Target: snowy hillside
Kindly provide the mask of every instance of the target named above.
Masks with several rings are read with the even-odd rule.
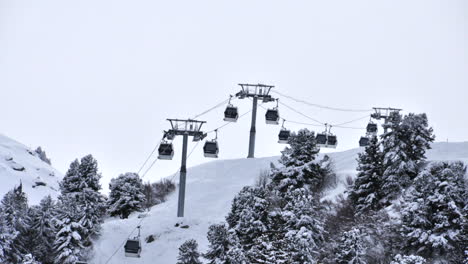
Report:
[[[49,194],[56,198],[58,191],[58,182],[63,178],[62,174],[40,159],[34,151],[20,143],[0,134],[0,193],[1,197],[15,186],[19,185],[20,181],[23,183],[23,189],[28,195],[29,204],[38,204],[43,197]]]
[[[178,252],[178,248],[185,240],[193,238],[199,242],[201,252],[206,252],[208,244],[206,236],[209,225],[223,221],[229,210],[232,199],[243,186],[254,184],[257,177],[262,170],[268,170],[270,162],[276,162],[279,157],[271,157],[267,158],[226,160],[211,162],[188,169],[185,215],[184,219],[176,218],[177,198],[177,191],[170,196],[167,202],[153,207],[148,216],[141,219],[137,218],[138,214],[131,215],[129,219],[122,220],[115,218],[108,219],[103,226],[102,236],[95,244],[95,257],[90,263],[96,264],[113,263],[157,263],[170,264],[175,263]],[[329,155],[333,160],[338,178],[337,183],[337,188],[328,192],[327,197],[331,199],[338,194],[344,191],[343,182],[348,175],[355,176],[357,154],[363,149],[353,149],[344,152],[330,153]],[[462,143],[435,143],[427,155],[429,160],[462,160],[468,163],[468,142]],[[143,242],[142,254],[140,259],[126,258],[123,251],[123,244],[125,240],[134,230],[141,220],[141,231],[143,239],[151,235],[155,235],[156,241],[149,243]],[[186,229],[173,226],[180,221],[190,226]],[[116,253],[109,262],[107,262],[114,252]]]

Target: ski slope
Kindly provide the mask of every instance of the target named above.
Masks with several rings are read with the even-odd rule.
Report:
[[[23,190],[27,194],[30,205],[38,204],[43,197],[50,194],[54,198],[58,196],[59,182],[63,176],[62,174],[36,156],[33,150],[20,143],[1,134],[0,135],[0,199],[10,190],[17,186],[22,182],[23,186]],[[39,183],[44,185],[36,185]]]
[[[185,217],[181,219],[176,217],[178,190],[170,196],[167,202],[153,207],[147,217],[139,219],[137,213],[124,220],[111,218],[104,223],[101,237],[95,244],[94,256],[90,263],[97,264],[113,263],[111,264],[152,263],[171,264],[176,263],[178,248],[183,242],[189,239],[197,239],[200,252],[206,252],[208,244],[206,234],[209,226],[214,223],[222,222],[229,211],[232,199],[243,186],[254,184],[261,171],[269,169],[271,162],[277,163],[278,157],[266,157],[268,158],[224,160],[219,160],[188,168],[185,210]],[[355,176],[356,161],[357,155],[363,149],[353,149],[343,152],[327,153],[333,160],[337,176],[337,187],[326,194],[326,198],[331,199],[345,190],[345,180],[347,176]],[[461,160],[468,163],[468,142],[461,143],[435,143],[427,155],[430,160]],[[149,243],[143,242],[141,258],[128,258],[124,256],[123,244],[128,236],[133,232],[132,236],[136,235],[135,227],[141,223],[142,240],[152,234],[156,237],[156,241]],[[188,229],[173,226],[179,222],[189,225]]]

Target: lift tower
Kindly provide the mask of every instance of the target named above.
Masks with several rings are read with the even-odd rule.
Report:
[[[277,100],[271,97],[270,90],[275,87],[271,85],[257,84],[239,84],[242,90],[235,94],[238,99],[253,98],[252,116],[250,133],[248,158],[254,158],[255,144],[256,125],[256,121],[257,107],[258,99],[260,99],[265,103]]]
[[[183,144],[181,166],[180,171],[179,192],[177,217],[184,217],[184,210],[185,194],[186,180],[187,168],[186,170],[187,153],[188,137],[192,135],[194,143],[195,142],[202,140],[206,137],[206,133],[201,130],[202,125],[207,122],[201,121],[188,119],[184,120],[178,119],[167,119],[171,125],[171,129],[164,132],[164,137],[172,141],[176,136],[183,136]]]

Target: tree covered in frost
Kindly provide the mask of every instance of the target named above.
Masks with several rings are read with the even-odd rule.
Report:
[[[9,262],[9,256],[13,250],[14,244],[13,244],[19,232],[14,229],[11,224],[12,223],[8,223],[2,206],[0,206],[0,263],[7,263],[8,260]]]
[[[465,210],[468,199],[464,176],[466,173],[466,168],[462,162],[437,162],[429,166],[415,179],[413,188],[409,189],[404,198],[404,202],[402,208],[402,220],[401,233],[405,241],[404,250],[409,253],[417,252],[417,254],[430,259],[436,259],[440,258],[449,260],[455,263],[461,263],[464,256],[464,250],[466,249],[468,238],[463,230],[467,220],[467,216]]]
[[[426,262],[426,261],[423,257],[412,255],[404,255],[404,256],[397,254],[394,259],[390,264],[425,264]]]
[[[54,244],[56,232],[55,223],[56,225],[57,208],[55,203],[50,195],[41,200],[39,206],[35,207],[35,212],[32,218],[32,228],[34,231],[34,243],[35,245],[32,253],[35,256],[37,260],[44,264],[53,263],[54,259],[54,254],[51,253],[54,252]]]
[[[296,133],[292,133],[288,140],[289,146],[282,151],[280,162],[285,167],[278,169],[274,168],[271,175],[272,183],[277,191],[286,192],[290,186],[297,188],[301,188],[307,185],[312,191],[321,191],[323,188],[328,177],[332,171],[331,168],[331,164],[326,156],[322,162],[315,162],[319,149],[316,145],[315,137],[313,132],[306,129],[301,129]]]
[[[401,193],[402,189],[408,186],[418,173],[422,163],[425,159],[425,153],[430,147],[430,143],[434,141],[433,129],[428,126],[428,122],[426,114],[410,114],[402,118],[399,113],[395,112],[390,115],[391,122],[386,126],[391,130],[382,136],[382,143],[384,156],[383,159],[382,195],[382,200],[383,204],[387,204]]]
[[[72,162],[68,171],[60,184],[61,195],[58,200],[63,204],[69,204],[73,205],[73,212],[64,211],[57,216],[57,221],[66,224],[76,229],[80,238],[79,247],[73,248],[78,243],[71,243],[67,250],[73,252],[71,256],[78,255],[74,251],[90,250],[92,245],[92,238],[99,235],[102,222],[106,207],[106,202],[104,196],[99,191],[101,188],[100,182],[101,175],[98,171],[98,167],[97,162],[92,155],[86,155],[80,161],[76,160]],[[55,243],[57,244],[60,237],[57,237]],[[66,231],[61,233],[66,235]]]
[[[50,165],[51,165],[51,161],[47,156],[45,151],[40,147],[40,146],[36,148],[35,152],[38,157],[44,162]]]
[[[22,183],[20,185],[7,193],[4,197],[1,202],[2,211],[6,227],[14,232],[14,238],[9,247],[9,251],[4,249],[5,259],[9,262],[16,263],[21,262],[24,253],[28,253],[28,246],[30,242],[28,238],[30,227],[30,219],[28,213],[28,203],[26,195],[22,189]]]
[[[334,263],[341,264],[366,264],[365,258],[365,254],[366,254],[364,245],[363,240],[363,235],[359,229],[353,227],[353,229],[342,234],[341,240],[336,249],[336,257]]]
[[[45,264],[38,261],[37,261],[35,257],[31,254],[26,254],[25,256],[24,254],[23,261],[20,263],[25,264]]]
[[[200,253],[198,251],[198,244],[195,240],[191,239],[192,240],[188,240],[182,244],[179,248],[179,253],[178,260],[177,264],[201,264],[201,262],[199,258],[200,257]]]
[[[349,194],[349,198],[353,203],[356,209],[357,213],[362,213],[369,210],[375,210],[378,208],[378,204],[381,197],[381,180],[383,169],[382,165],[383,159],[383,155],[380,149],[377,137],[372,137],[364,152],[358,154],[358,165],[357,169],[358,173],[355,181]]]
[[[54,243],[54,247],[56,256],[54,262],[56,264],[73,264],[80,259],[82,249],[84,248],[82,234],[84,229],[81,223],[81,215],[80,208],[73,196],[66,195],[61,197],[58,206],[59,209],[57,219],[57,234]]]
[[[126,173],[120,175],[116,178],[112,179],[109,185],[110,193],[108,203],[108,210],[111,216],[115,216],[118,215],[122,218],[127,218],[132,212],[139,211],[143,211],[144,207],[145,200],[145,196],[143,192],[143,184],[141,179],[138,174],[134,173]]]

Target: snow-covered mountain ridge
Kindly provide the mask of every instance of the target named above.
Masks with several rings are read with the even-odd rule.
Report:
[[[1,134],[0,135],[0,193],[1,197],[15,186],[23,183],[23,189],[28,197],[29,205],[37,204],[45,196],[50,194],[53,198],[57,197],[59,187],[58,183],[62,179],[63,175],[48,164],[40,159],[33,150],[20,143]]]
[[[95,244],[95,255],[91,263],[97,264],[112,263],[160,263],[167,264],[176,263],[178,248],[183,242],[189,239],[195,239],[199,242],[201,252],[206,252],[208,244],[206,234],[209,226],[214,223],[222,222],[229,211],[232,199],[243,186],[254,184],[261,171],[268,170],[271,162],[277,162],[278,157],[266,157],[268,158],[224,160],[219,160],[194,167],[188,169],[185,209],[185,218],[181,219],[176,217],[177,203],[177,191],[170,196],[167,202],[153,207],[146,218],[139,219],[137,214],[133,214],[128,219],[122,220],[115,218],[108,219],[103,225],[102,236]],[[335,171],[337,175],[337,187],[326,194],[326,198],[331,199],[345,190],[344,183],[347,176],[354,177],[356,173],[357,155],[363,149],[354,149],[342,152],[328,153],[334,163]],[[427,158],[432,161],[451,160],[460,160],[468,164],[468,142],[454,143],[446,143],[442,142],[432,144],[432,149],[428,151]],[[126,258],[123,251],[123,243],[132,232],[140,222],[142,239],[154,234],[156,241],[149,243],[143,242],[142,256],[138,259]],[[188,229],[173,226],[180,221],[190,226]]]

